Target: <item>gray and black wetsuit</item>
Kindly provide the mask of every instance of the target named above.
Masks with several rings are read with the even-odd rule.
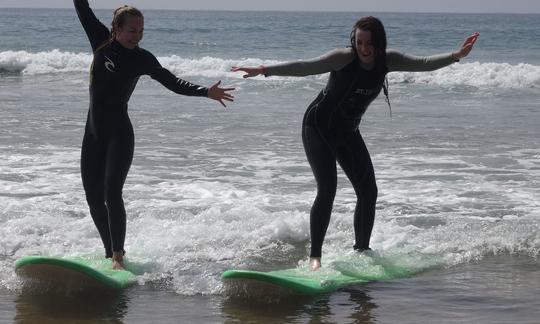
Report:
[[[87,0],[74,0],[74,4],[81,23],[90,41],[94,56],[90,74],[90,104],[82,147],[81,164],[82,179],[91,215],[103,242],[107,257],[111,257],[113,252],[123,252],[126,228],[126,215],[122,195],[123,186],[132,162],[134,146],[134,137],[133,130],[128,114],[128,102],[140,76],[148,75],[172,91],[181,95],[208,97],[208,89],[188,82],[178,78],[161,66],[155,56],[141,48],[127,49],[115,40],[111,40],[108,28],[99,21],[90,8]]]
[[[329,222],[337,185],[337,161],[353,185],[357,198],[354,220],[355,240],[354,248],[358,250],[368,249],[375,216],[375,208],[377,196],[377,188],[373,166],[369,153],[358,128],[361,119],[368,106],[380,94],[386,73],[394,71],[431,71],[454,63],[451,53],[425,57],[416,57],[388,49],[386,67],[367,69],[363,67],[352,48],[336,49],[316,59],[266,66],[266,76],[276,75],[287,76],[304,76],[331,72],[326,86],[309,106],[303,120],[302,138],[306,154],[317,183],[317,195],[310,213],[311,257],[320,257],[323,243]]]

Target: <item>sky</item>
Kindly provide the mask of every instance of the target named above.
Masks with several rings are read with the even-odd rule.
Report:
[[[156,0],[90,0],[90,5],[94,8],[115,8],[124,4],[130,4],[142,9],[168,9],[191,10],[275,10],[298,11],[342,11],[365,12],[441,12],[474,13],[540,13],[540,0],[534,0],[396,0],[270,0]],[[72,0],[0,0],[0,7],[39,8],[72,8]]]

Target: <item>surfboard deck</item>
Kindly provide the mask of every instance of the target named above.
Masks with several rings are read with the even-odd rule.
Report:
[[[77,290],[100,289],[106,289],[119,290],[128,287],[136,282],[136,275],[127,270],[112,270],[110,260],[99,258],[84,257],[62,258],[42,256],[26,256],[17,260],[15,264],[15,270],[17,274],[23,277],[30,282],[37,285],[41,284],[46,285],[53,286],[57,289]]]
[[[260,271],[231,269],[222,273],[222,279],[227,282],[237,282],[245,285],[244,290],[249,290],[279,289],[281,294],[286,293],[304,295],[315,295],[334,291],[347,286],[375,281],[409,277],[423,269],[414,266],[413,262],[420,261],[420,259],[407,256],[397,256],[386,257],[373,253],[359,254],[345,256],[333,261],[316,271],[311,271],[305,266],[291,269],[271,271]],[[426,259],[419,264],[428,264]]]
[[[324,272],[309,272],[309,270],[291,269],[265,272],[248,270],[227,270],[222,275],[222,279],[229,280],[251,281],[273,285],[279,288],[287,290],[294,294],[307,295],[314,295],[334,291],[345,286],[368,282],[366,280],[345,275],[338,273],[329,274]]]

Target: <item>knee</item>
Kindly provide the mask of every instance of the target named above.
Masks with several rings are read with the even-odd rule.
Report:
[[[361,186],[355,186],[355,192],[358,199],[367,202],[374,202],[377,200],[378,194],[378,188],[375,182],[374,181],[369,183],[364,184]]]
[[[94,219],[98,219],[104,217],[106,217],[107,214],[105,202],[103,195],[92,195],[87,193],[86,198],[89,208],[90,213]]]
[[[109,208],[113,206],[123,206],[122,190],[105,189],[105,202],[106,204]]]
[[[99,208],[105,203],[105,200],[102,192],[99,192],[95,190],[86,190],[85,192],[86,196],[86,200],[90,208],[90,209]]]
[[[337,188],[337,184],[333,186],[320,186],[320,184],[317,188],[317,199],[320,200],[327,201],[331,203],[333,202],[336,195]]]
[[[370,194],[371,192],[370,197],[371,199],[376,200],[378,196],[378,188],[376,183],[374,181],[372,185],[371,184]]]

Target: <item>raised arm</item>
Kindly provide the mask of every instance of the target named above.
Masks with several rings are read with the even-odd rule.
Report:
[[[457,51],[448,53],[429,56],[415,56],[402,53],[392,50],[387,50],[387,64],[389,71],[408,71],[412,72],[431,71],[436,70],[449,65],[460,60],[462,58],[467,56],[470,52],[480,33],[474,33],[466,39],[461,47]]]
[[[110,35],[108,28],[99,21],[91,9],[87,0],[73,0],[74,4],[77,14],[82,25],[86,33],[91,44],[92,50],[94,51],[105,42],[109,39]]]
[[[278,64],[269,66],[249,67],[234,67],[230,70],[234,72],[240,71],[245,72],[244,78],[252,77],[258,75],[263,74],[266,76],[278,75],[276,76],[303,76],[320,74],[338,70],[342,68],[354,59],[354,54],[350,48],[344,48],[331,51],[319,57],[312,59]]]

